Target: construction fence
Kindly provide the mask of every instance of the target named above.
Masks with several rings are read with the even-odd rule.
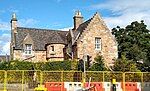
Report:
[[[84,73],[79,71],[49,71],[31,70],[10,70],[4,71],[6,70],[1,70],[0,73],[0,91],[34,91],[33,89],[39,85],[43,85],[47,82],[82,82],[84,78],[85,77],[86,77],[86,80],[84,81],[88,82],[91,77],[91,82],[110,82],[113,80],[111,79],[116,79],[116,82],[122,82],[125,86],[125,82],[137,82],[141,83],[141,88],[143,88],[145,87],[145,83],[150,83],[150,77],[150,73],[146,72],[113,72],[101,71],[103,72],[97,71],[87,71],[84,77]],[[150,84],[148,85],[150,88]]]

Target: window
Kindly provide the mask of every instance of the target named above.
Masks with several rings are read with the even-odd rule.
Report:
[[[97,50],[101,50],[101,38],[95,38],[95,49]]]
[[[50,55],[55,55],[54,46],[52,46],[54,45],[50,46],[50,50],[49,51]]]
[[[25,52],[24,50],[25,54],[30,54],[28,55],[32,54],[32,45],[30,44],[25,44]]]
[[[51,51],[54,51],[54,46],[51,46]]]

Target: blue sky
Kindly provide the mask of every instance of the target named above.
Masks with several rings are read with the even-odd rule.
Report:
[[[139,0],[0,0],[0,54],[9,54],[10,33],[10,21],[12,13],[15,12],[17,16],[18,22],[18,26],[27,27],[45,28],[52,29],[58,29],[67,30],[73,26],[73,17],[74,13],[76,10],[80,10],[84,18],[84,20],[86,20],[92,17],[95,12],[99,12],[107,25],[110,29],[119,25],[120,26],[124,27],[125,25],[129,24],[133,21],[137,21],[144,20],[145,22],[148,26],[149,29],[150,27],[150,0]]]

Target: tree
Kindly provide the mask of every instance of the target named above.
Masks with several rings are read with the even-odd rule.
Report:
[[[102,71],[106,70],[106,67],[105,66],[103,57],[99,55],[97,55],[94,60],[95,60],[95,63],[88,69],[91,71]]]
[[[78,63],[78,71],[80,71],[84,72],[84,62],[81,58]]]
[[[150,32],[147,28],[147,27],[144,23],[144,21],[139,22],[135,21],[136,22],[132,22],[129,26],[128,24],[125,28],[120,28],[118,25],[117,27],[112,29],[112,34],[115,35],[116,39],[118,43],[118,50],[119,58],[121,58],[121,55],[124,54],[125,54],[126,58],[130,60],[132,60],[136,62],[139,61],[143,61],[144,63],[145,64],[150,65]]]
[[[136,68],[136,63],[134,61],[130,60],[128,60],[123,54],[122,57],[119,59],[115,61],[113,68],[114,71],[119,71],[126,72],[130,71],[128,72],[134,72],[138,71],[137,66]]]

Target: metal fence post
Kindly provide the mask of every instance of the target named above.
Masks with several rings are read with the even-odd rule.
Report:
[[[143,82],[143,71],[141,74],[141,87],[142,91],[143,91],[143,85],[144,87]]]
[[[123,74],[123,91],[125,91],[125,71]]]
[[[63,71],[61,71],[61,82],[63,82]],[[63,91],[63,87],[61,87],[61,91]]]
[[[42,87],[43,79],[43,73],[44,72],[40,71],[40,87]]]
[[[103,83],[105,80],[104,71],[103,74]]]
[[[82,71],[82,86],[84,89],[84,84],[85,80],[84,77],[84,73]]]
[[[7,91],[7,86],[6,88],[7,84],[7,71],[4,71],[4,91]]]
[[[24,91],[24,69],[22,72],[22,91]]]
[[[63,82],[63,71],[61,71],[61,82]]]

